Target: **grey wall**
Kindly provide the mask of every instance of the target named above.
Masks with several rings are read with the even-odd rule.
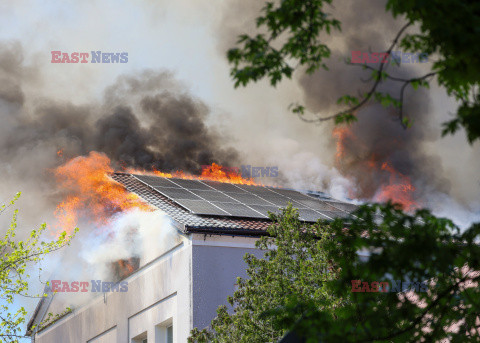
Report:
[[[220,246],[198,245],[194,243],[192,253],[192,273],[193,278],[192,282],[193,290],[193,326],[201,329],[208,326],[213,318],[216,316],[216,311],[219,305],[224,304],[228,306],[227,297],[234,294],[235,286],[237,277],[246,277],[246,270],[247,266],[243,259],[244,255],[248,252],[260,256],[261,252],[253,248],[239,247],[235,247],[235,238],[230,246]],[[252,247],[256,239],[250,238]],[[242,240],[237,237],[236,240]]]

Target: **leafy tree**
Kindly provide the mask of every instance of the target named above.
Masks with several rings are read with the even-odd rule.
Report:
[[[238,288],[228,300],[233,307],[234,312],[230,313],[225,305],[218,308],[218,317],[212,321],[211,328],[202,330],[194,329],[188,342],[276,342],[285,333],[286,329],[282,322],[286,319],[300,319],[301,311],[287,312],[276,312],[274,316],[268,312],[296,303],[312,301],[326,313],[331,313],[340,302],[326,290],[326,282],[334,277],[333,271],[327,272],[330,265],[323,247],[329,239],[321,224],[307,225],[299,221],[297,212],[290,206],[279,215],[271,215],[274,224],[267,230],[271,237],[260,238],[256,243],[256,247],[264,252],[264,256],[259,258],[251,254],[244,256],[248,267],[247,271],[248,279],[238,278]]]
[[[390,53],[398,46],[404,51],[438,56],[429,73],[406,79],[392,76],[385,71],[385,64],[381,63],[377,68],[363,63],[363,68],[372,70],[372,85],[367,92],[359,96],[345,95],[339,99],[339,104],[344,104],[345,108],[339,112],[324,116],[314,114],[313,118],[305,117],[305,107],[299,104],[293,105],[293,111],[306,121],[313,122],[333,120],[337,123],[357,120],[356,112],[371,101],[376,101],[385,106],[392,106],[396,109],[402,125],[407,128],[411,125],[413,118],[406,117],[403,112],[404,92],[408,85],[414,88],[427,87],[435,77],[439,84],[460,103],[455,118],[444,124],[443,134],[455,133],[460,127],[464,128],[471,143],[480,138],[480,47],[477,43],[480,29],[480,2],[469,0],[436,0],[426,1],[404,0],[387,0],[386,11],[390,12],[396,17],[406,18],[406,22],[385,52]],[[238,42],[239,46],[229,50],[227,56],[232,66],[231,73],[237,88],[267,77],[274,86],[285,77],[291,78],[296,68],[302,68],[306,73],[310,74],[321,68],[327,69],[326,60],[330,57],[331,51],[321,38],[322,34],[330,34],[332,30],[341,30],[341,23],[326,12],[326,7],[335,2],[331,0],[284,0],[280,1],[268,1],[256,21],[258,33],[254,35],[240,35]],[[378,91],[379,87],[386,80],[401,83],[399,94],[390,94]],[[420,30],[408,33],[414,27]]]
[[[439,342],[446,338],[450,342],[478,341],[480,337],[480,289],[478,285],[480,278],[480,247],[477,242],[480,237],[480,224],[475,224],[463,233],[448,219],[436,218],[427,210],[418,210],[414,215],[407,215],[398,207],[391,204],[362,206],[349,223],[341,219],[331,222],[329,232],[335,237],[325,245],[327,257],[336,263],[337,277],[326,285],[327,292],[337,298],[345,299],[341,307],[336,309],[334,318],[311,301],[298,302],[289,309],[281,309],[286,313],[284,325],[311,342],[415,342],[420,341]],[[303,319],[298,321],[296,311],[298,307],[303,308]]]
[[[27,310],[22,306],[13,313],[11,309],[16,301],[21,297],[36,297],[40,298],[48,295],[45,294],[29,294],[29,283],[30,275],[27,273],[31,266],[40,262],[46,255],[55,251],[69,244],[77,231],[77,228],[74,234],[69,236],[64,232],[55,240],[47,242],[41,241],[41,237],[46,228],[46,224],[42,224],[39,229],[32,231],[27,239],[19,241],[15,239],[16,235],[18,210],[14,210],[13,217],[3,239],[0,239],[0,297],[3,301],[0,305],[0,317],[2,321],[0,325],[0,342],[18,342],[18,339],[26,337],[21,332],[23,326],[27,315]],[[8,205],[2,205],[0,208],[0,213],[4,212],[8,206],[13,206],[20,196],[19,192]],[[46,321],[49,321],[62,314],[58,315],[48,314]]]
[[[480,271],[480,248],[478,241],[480,234],[480,224],[475,224],[463,233],[448,219],[436,218],[427,210],[418,210],[414,215],[406,215],[396,205],[367,205],[360,207],[350,219],[337,219],[331,223],[321,222],[311,225],[299,222],[296,210],[289,207],[279,216],[272,218],[275,222],[269,230],[270,238],[264,237],[257,242],[257,247],[266,253],[262,259],[246,254],[248,279],[238,279],[238,289],[229,300],[234,312],[230,314],[225,306],[218,307],[218,316],[212,321],[210,328],[201,331],[194,329],[188,342],[277,342],[284,333],[290,330],[309,342],[416,342],[421,338],[426,341],[439,341],[446,338],[453,342],[480,340]]]

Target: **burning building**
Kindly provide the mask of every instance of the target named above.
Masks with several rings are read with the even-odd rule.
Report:
[[[255,242],[258,237],[266,234],[266,228],[271,224],[267,212],[277,212],[289,203],[299,209],[300,220],[307,222],[347,216],[356,206],[335,200],[325,194],[262,186],[247,180],[218,181],[216,177],[178,178],[168,175],[141,175],[129,173],[108,173],[110,186],[123,201],[133,203],[145,210],[145,202],[151,211],[165,214],[176,234],[176,238],[160,252],[148,259],[133,256],[117,261],[112,269],[116,279],[105,288],[101,280],[92,280],[92,289],[87,288],[85,292],[95,296],[79,304],[51,323],[31,329],[34,325],[44,320],[49,312],[60,313],[65,309],[65,288],[57,288],[58,293],[51,293],[40,301],[28,325],[29,334],[34,342],[87,342],[91,343],[122,342],[185,342],[193,327],[205,328],[216,314],[216,307],[226,303],[227,296],[233,293],[237,276],[246,276],[243,258],[246,252],[260,254],[255,248]],[[75,204],[91,205],[94,201],[83,201],[79,196],[62,203],[61,209],[71,208]],[[95,188],[105,190],[104,184],[97,179]],[[106,206],[112,211],[123,210],[118,206]],[[72,221],[71,216],[62,215],[68,224]],[[149,230],[146,226],[138,230]],[[160,225],[154,222],[149,225]]]

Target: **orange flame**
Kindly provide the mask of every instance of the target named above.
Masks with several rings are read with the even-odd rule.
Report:
[[[413,195],[416,189],[411,183],[411,181],[409,177],[402,174],[394,169],[391,165],[385,162],[382,165],[381,169],[390,173],[389,181],[389,185],[382,185],[380,191],[375,197],[375,201],[384,202],[389,200],[401,204],[404,210],[408,212],[412,211],[418,208],[418,203],[414,199]]]
[[[67,162],[63,165],[57,168],[54,173],[57,180],[58,186],[68,194],[64,200],[58,205],[55,214],[58,221],[59,231],[66,231],[70,234],[78,223],[79,219],[85,217],[99,225],[104,225],[108,223],[112,214],[134,208],[138,208],[142,210],[148,210],[151,208],[134,194],[127,191],[119,184],[108,177],[108,174],[113,172],[109,158],[103,154],[96,152],[91,152],[87,157],[77,157]]]
[[[333,134],[332,132],[333,137],[337,140],[336,145],[336,162],[338,165],[343,157],[344,159],[346,150],[345,143],[347,139],[353,139],[354,137],[352,132],[348,127],[344,126],[338,126],[333,129]]]
[[[243,178],[241,174],[238,169],[234,168],[226,168],[213,162],[212,165],[207,167],[202,170],[202,174],[199,178],[202,180],[207,180],[239,184],[256,185],[260,185],[251,178]]]
[[[56,208],[55,215],[58,221],[59,232],[63,231],[72,232],[81,218],[85,218],[99,225],[107,225],[113,214],[135,208],[147,211],[151,208],[134,194],[125,190],[123,186],[111,179],[108,175],[114,172],[109,158],[104,154],[93,151],[87,156],[76,157],[57,168],[54,172],[59,188],[67,194],[65,198]],[[229,168],[213,163],[203,168],[201,176],[195,176],[179,171],[172,173],[165,173],[155,170],[151,172],[129,169],[125,170],[130,173],[147,174],[170,178],[175,178],[207,180],[238,184],[257,185],[252,178],[243,178],[237,168]],[[126,168],[121,163],[122,169]]]
[[[176,178],[198,180],[216,181],[226,183],[253,185],[263,185],[258,183],[252,178],[243,178],[238,168],[229,168],[213,163],[211,165],[206,166],[202,166],[202,172],[199,176],[186,173],[182,171],[177,171],[170,173],[165,173],[154,169],[152,172],[143,170],[143,171],[132,169],[127,169],[127,173],[138,174],[154,174],[152,175],[168,178]]]
[[[416,189],[412,184],[409,177],[395,170],[392,165],[387,162],[378,161],[379,157],[374,154],[370,155],[368,160],[360,161],[360,164],[350,165],[349,161],[345,161],[347,157],[347,148],[350,140],[352,144],[363,144],[356,137],[350,128],[344,126],[342,127],[336,127],[333,131],[332,135],[336,140],[336,164],[339,169],[343,169],[347,174],[350,167],[363,168],[368,172],[379,172],[383,171],[389,173],[388,183],[381,185],[373,198],[374,201],[383,202],[390,200],[395,203],[401,204],[404,210],[408,212],[414,210],[419,206],[414,197],[414,193]],[[354,193],[349,196],[355,197]]]

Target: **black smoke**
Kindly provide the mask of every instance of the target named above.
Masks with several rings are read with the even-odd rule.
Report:
[[[397,110],[392,107],[384,107],[372,101],[356,113],[358,121],[349,127],[351,133],[344,141],[345,153],[336,165],[343,175],[353,180],[356,186],[355,197],[366,199],[371,199],[382,186],[389,184],[391,173],[381,169],[382,163],[389,163],[395,170],[409,178],[416,188],[415,197],[421,202],[425,195],[432,191],[448,192],[450,186],[443,173],[439,157],[426,152],[424,144],[440,138],[440,123],[432,123],[431,102],[429,90],[414,90],[410,87],[406,90],[403,113],[413,122],[412,128],[406,129],[400,124]],[[309,109],[321,115],[333,114],[344,108],[335,103],[340,96],[347,94],[358,96],[367,92],[374,82],[370,78],[370,71],[357,66],[346,65],[345,60],[351,56],[351,51],[374,52],[386,51],[400,29],[405,23],[402,19],[394,20],[385,10],[385,0],[373,1],[335,1],[332,14],[342,22],[342,31],[324,39],[332,49],[332,57],[328,63],[329,71],[320,71],[311,76],[301,75],[300,81],[304,94],[304,99]],[[386,71],[396,77],[406,79],[419,76],[429,69],[407,64],[398,67],[389,64]],[[386,81],[376,90],[390,94],[398,100],[402,83]],[[336,146],[336,138],[332,135],[332,147]],[[379,64],[370,66],[379,68]],[[403,50],[398,47],[394,50]]]
[[[4,164],[9,162],[23,154],[49,155],[60,150],[62,159],[53,160],[47,157],[42,165],[37,165],[37,171],[53,167],[64,160],[96,151],[105,153],[117,169],[129,167],[150,170],[154,169],[167,172],[181,170],[192,173],[199,173],[202,165],[214,163],[230,166],[238,161],[238,154],[236,150],[228,146],[221,133],[206,124],[209,114],[208,106],[188,93],[175,79],[171,73],[147,71],[138,75],[124,76],[106,90],[104,100],[98,103],[80,105],[45,98],[28,103],[21,84],[29,81],[21,60],[22,50],[19,45],[10,46],[2,45],[0,49],[0,65],[2,85],[0,89],[0,113],[2,124],[2,138],[0,144],[0,155]]]

